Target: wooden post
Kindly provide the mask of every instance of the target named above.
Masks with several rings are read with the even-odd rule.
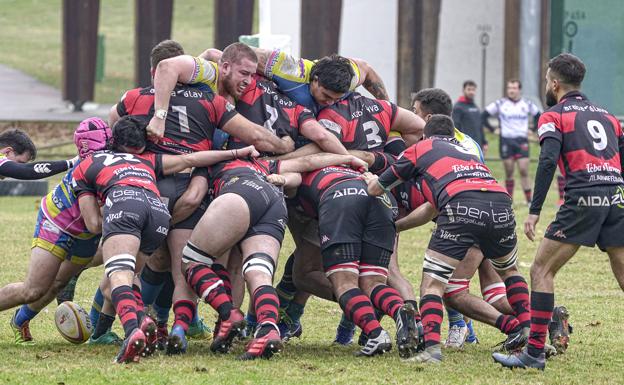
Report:
[[[547,63],[550,59],[550,45],[551,33],[550,29],[551,11],[551,0],[541,0],[541,40],[540,79],[542,82],[540,88],[540,97],[543,102],[545,99],[545,92],[543,80],[545,78]]]
[[[311,59],[317,59],[338,52],[341,20],[342,0],[301,0],[301,57]]]
[[[440,0],[398,0],[398,41],[397,54],[398,104],[406,108],[411,108],[412,94],[423,88],[432,87],[434,83],[439,25],[439,16],[441,5]]]
[[[240,35],[247,35],[251,34],[252,30],[254,7],[254,0],[215,0],[214,5],[214,47],[222,50],[232,43],[237,42]]]
[[[171,32],[173,9],[173,0],[135,0],[135,84],[138,86],[147,86],[151,84],[150,61],[150,53],[153,47],[161,41],[170,38]]]
[[[75,111],[81,111],[85,102],[94,99],[94,94],[97,52],[97,38],[100,1],[96,0],[63,0],[63,29],[63,81],[62,94],[64,100],[68,100],[73,104]]]
[[[508,80],[513,78],[518,80],[520,72],[520,14],[521,0],[506,0],[505,5],[504,32],[504,71],[503,94],[506,94],[506,85]]]

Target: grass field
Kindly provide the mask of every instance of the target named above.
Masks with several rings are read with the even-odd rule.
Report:
[[[475,325],[481,342],[462,351],[445,352],[445,362],[439,366],[421,366],[401,362],[396,351],[381,357],[366,359],[352,357],[356,347],[335,347],[330,344],[341,313],[337,305],[317,299],[311,300],[303,318],[304,333],[302,339],[288,343],[284,353],[270,361],[239,362],[234,359],[243,349],[242,343],[234,348],[234,354],[219,357],[209,353],[207,342],[191,341],[188,355],[181,357],[155,356],[136,365],[117,366],[110,364],[117,350],[113,347],[74,346],[62,339],[55,329],[53,315],[56,305],[51,305],[31,323],[31,329],[38,344],[32,347],[15,347],[8,323],[13,311],[0,313],[0,384],[109,384],[204,384],[209,383],[240,384],[306,384],[310,383],[367,384],[606,384],[621,383],[624,370],[624,339],[620,333],[621,321],[624,317],[623,296],[611,274],[607,257],[596,249],[583,248],[573,260],[563,268],[556,281],[556,303],[567,304],[575,330],[567,354],[551,359],[545,372],[504,370],[493,363],[490,357],[490,348],[504,338],[499,332],[482,324]],[[0,199],[0,245],[0,285],[23,279],[29,259],[29,248],[38,202],[36,197],[4,198]],[[431,227],[427,226],[402,234],[399,259],[404,273],[417,287],[424,253]],[[88,310],[102,270],[97,268],[84,273],[78,284],[76,301]],[[520,235],[520,268],[526,275],[537,246]],[[547,223],[554,217],[556,192],[553,187],[539,225],[540,238]],[[519,235],[528,210],[523,204],[516,204],[516,210]],[[283,246],[281,266],[293,248],[292,240],[288,237]],[[215,318],[214,312],[202,305],[202,314],[211,325]],[[498,179],[502,176],[499,161],[490,163]],[[386,319],[383,324],[393,335],[395,327]],[[478,283],[474,279],[471,292],[478,294]],[[516,202],[524,201],[517,186]],[[121,334],[122,330],[116,321],[115,330]]]
[[[0,53],[0,63],[19,69],[44,82],[60,89],[62,84],[62,0],[0,0]],[[134,1],[120,0],[101,0],[100,4],[99,33],[105,36],[105,75],[102,83],[96,83],[95,101],[101,103],[116,103],[126,89],[134,88]],[[213,44],[213,0],[185,0],[174,2],[172,38],[180,42],[189,54],[198,54]]]

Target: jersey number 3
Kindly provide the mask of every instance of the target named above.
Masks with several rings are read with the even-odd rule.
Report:
[[[375,121],[368,121],[364,123],[363,122],[362,126],[366,135],[367,144],[369,149],[371,149],[382,145],[383,141],[380,135],[379,136],[380,131],[379,127]]]

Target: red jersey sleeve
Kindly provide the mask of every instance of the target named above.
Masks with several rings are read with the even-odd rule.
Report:
[[[553,138],[562,143],[562,133],[561,129],[560,118],[561,114],[557,111],[549,110],[540,116],[538,123],[538,132],[540,143],[546,138]]]
[[[80,163],[73,172],[72,177],[72,185],[74,192],[74,194],[78,197],[85,194],[92,195],[96,195],[96,190],[94,185],[88,176],[89,167],[92,163],[92,157],[85,160],[80,162]]]
[[[315,119],[314,115],[310,110],[303,106],[298,104],[295,108],[296,123],[297,123],[296,127],[300,127],[303,123],[311,119]]]
[[[139,89],[133,89],[126,92],[118,103],[116,108],[117,112],[120,117],[132,114],[133,106],[135,105],[136,101],[140,94]]]
[[[318,115],[317,119],[320,124],[331,132],[342,142],[344,134],[343,130],[348,126],[348,122],[338,113],[334,109],[330,108],[325,108]]]
[[[396,162],[380,175],[379,182],[387,191],[395,187],[399,184],[413,177],[416,170],[417,148],[417,144],[411,146],[398,158]]]
[[[239,113],[235,110],[235,106],[219,95],[214,95],[214,98],[210,101],[206,100],[207,103],[203,103],[205,108],[208,110],[210,118],[214,125],[221,128],[231,119]]]

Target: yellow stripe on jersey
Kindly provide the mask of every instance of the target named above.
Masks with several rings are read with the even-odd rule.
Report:
[[[213,93],[217,94],[218,87],[217,87],[219,71],[218,70],[218,64],[214,62],[206,60],[202,58],[198,57],[194,57],[195,64],[195,68],[192,76],[188,84],[196,84],[200,83],[204,84],[210,88]]]
[[[388,136],[390,137],[388,138],[395,137],[401,137],[401,133],[397,131],[390,131]]]

